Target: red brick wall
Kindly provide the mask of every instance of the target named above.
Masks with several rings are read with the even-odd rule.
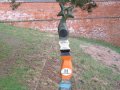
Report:
[[[75,18],[80,18],[82,19],[75,19],[66,21],[69,28],[69,31],[78,35],[87,37],[92,38],[94,38],[107,41],[108,42],[112,43],[118,46],[120,46],[120,18],[109,18],[91,19],[84,19],[82,18],[90,17],[114,17],[112,16],[116,17],[120,16],[120,4],[118,1],[117,3],[113,2],[104,2],[100,3],[99,1],[98,5],[98,9],[97,7],[94,11],[93,9],[93,13],[88,14],[86,11],[82,11],[78,8],[77,7],[74,11]],[[38,29],[44,31],[52,31],[57,32],[57,28],[59,21],[60,20],[53,20],[61,18],[56,16],[60,10],[58,3],[22,3],[20,7],[17,10],[13,11],[11,9],[9,4],[7,3],[0,3],[0,20],[34,20],[36,19],[49,20],[51,19],[53,21],[44,21],[26,22],[20,22],[12,23],[12,25],[23,27]]]

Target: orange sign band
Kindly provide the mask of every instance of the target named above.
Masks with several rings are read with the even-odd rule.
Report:
[[[62,80],[70,80],[72,76],[72,57],[70,56],[61,56],[62,63],[61,70],[61,76]]]

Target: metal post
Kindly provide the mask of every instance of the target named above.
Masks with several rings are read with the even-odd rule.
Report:
[[[73,69],[72,71],[72,58],[70,54],[69,39],[68,41],[69,32],[66,24],[66,20],[69,18],[73,18],[72,12],[73,6],[69,7],[65,7],[63,3],[60,3],[61,10],[59,14],[58,15],[58,16],[62,16],[62,17],[59,24],[58,29],[59,38],[59,42],[61,54],[62,65],[61,66],[61,81],[59,85],[59,90],[72,90],[72,86],[71,81]]]

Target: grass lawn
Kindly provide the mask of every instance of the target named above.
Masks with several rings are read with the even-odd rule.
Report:
[[[0,90],[32,90],[40,86],[40,82],[38,82],[43,80],[38,76],[42,75],[45,62],[51,60],[51,63],[53,59],[59,59],[59,53],[58,36],[48,33],[43,33],[36,30],[21,28],[19,28],[3,24],[0,24]],[[114,52],[120,53],[120,47],[117,47],[107,43],[100,41],[82,38],[70,38],[70,43],[71,51],[73,58],[74,76],[78,90],[81,88],[81,90],[120,90],[120,72],[114,70],[110,67],[93,58],[88,54],[87,54],[81,49],[80,45],[98,45],[111,48]],[[53,90],[58,90],[57,89],[58,83],[55,82],[50,78],[46,79],[45,80],[45,81],[49,79],[51,80],[52,85]],[[35,90],[44,90],[46,89],[42,89],[39,88]],[[45,85],[49,86],[50,84],[42,83]],[[58,67],[60,66],[59,64]],[[52,89],[48,89],[51,90],[52,90]]]

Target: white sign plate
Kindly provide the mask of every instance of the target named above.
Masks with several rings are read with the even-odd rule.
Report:
[[[68,76],[72,74],[72,70],[68,68],[65,68],[61,70],[61,74],[65,76]]]

